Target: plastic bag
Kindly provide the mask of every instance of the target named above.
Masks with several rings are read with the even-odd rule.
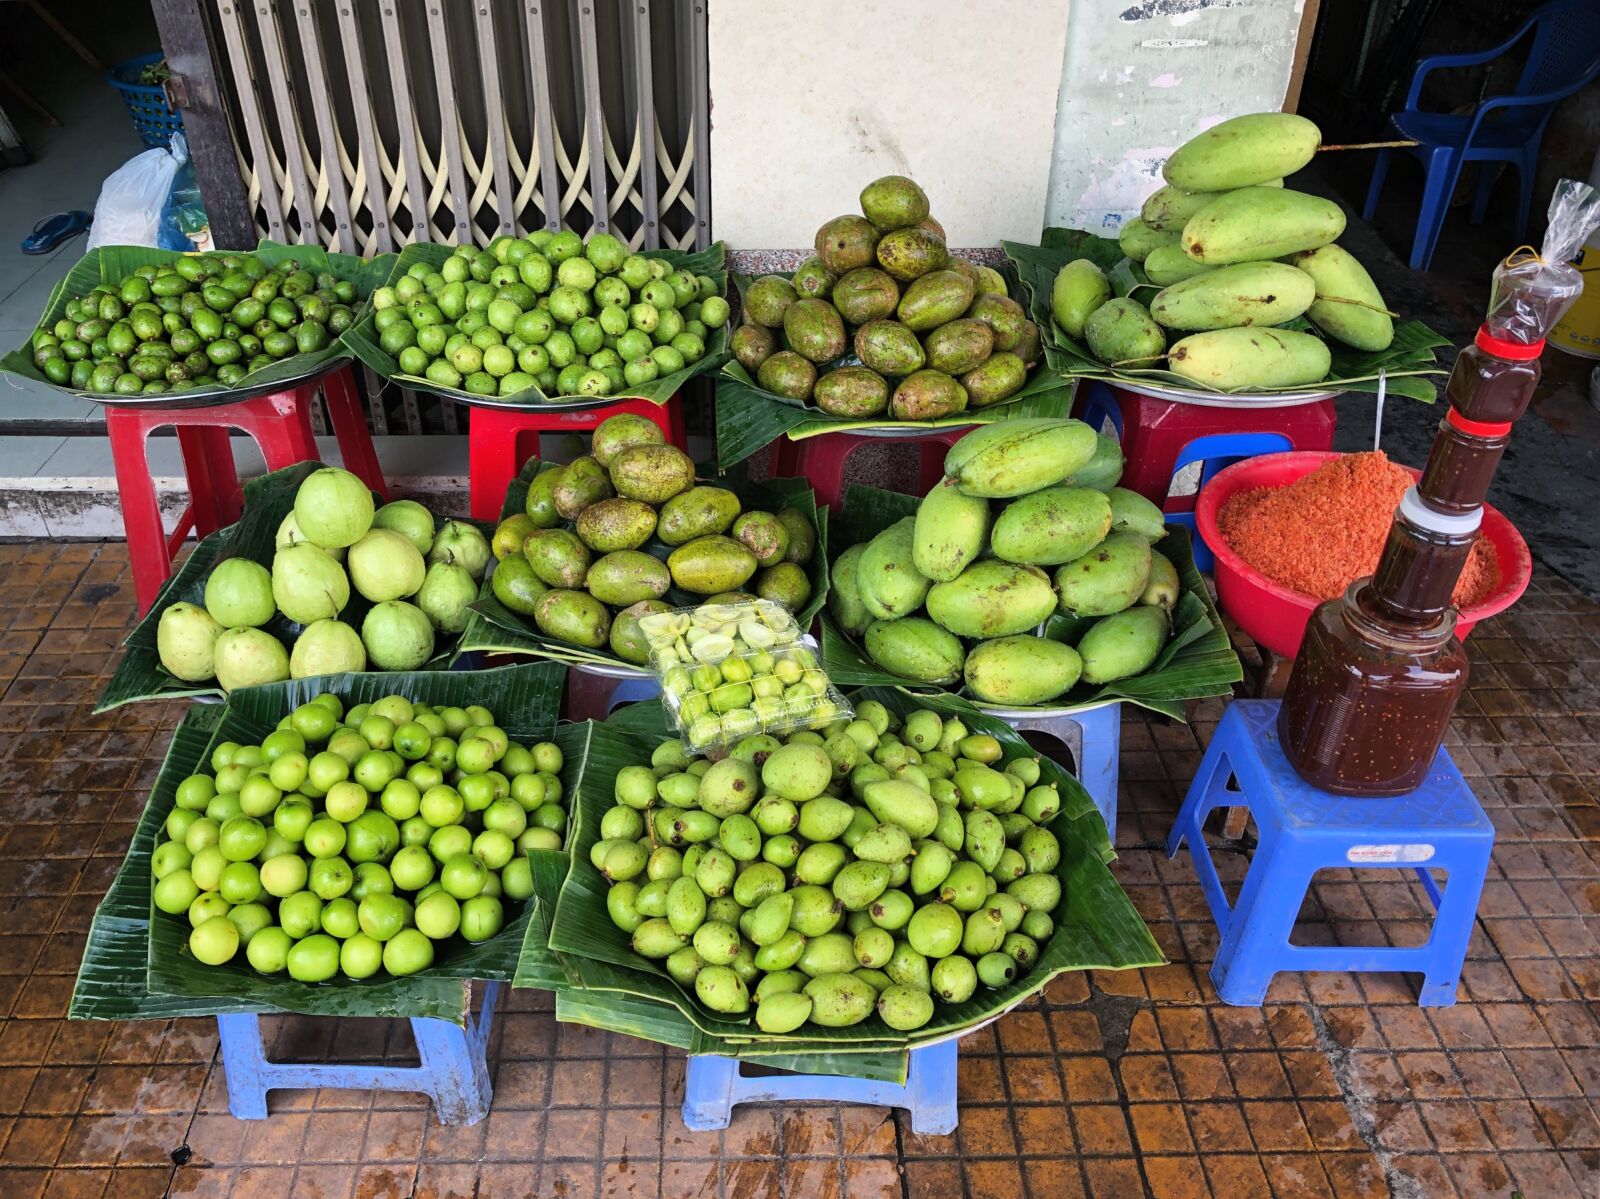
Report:
[[[87,247],[91,250],[101,245],[118,245],[155,247],[159,244],[162,214],[178,171],[188,160],[185,137],[181,133],[173,135],[169,149],[154,149],[139,153],[105,179],[97,202]]]
[[[1492,336],[1529,346],[1542,340],[1583,291],[1583,277],[1567,260],[1574,258],[1592,230],[1600,223],[1600,192],[1586,183],[1563,178],[1554,188],[1548,212],[1549,221],[1540,253],[1519,249],[1498,266],[1493,273],[1490,304],[1485,324]]]
[[[184,252],[209,249],[209,230],[202,197],[196,181],[192,159],[182,164],[176,175],[162,211],[158,243],[160,248]]]

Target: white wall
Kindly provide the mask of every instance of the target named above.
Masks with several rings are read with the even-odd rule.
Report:
[[[1280,109],[1289,83],[1303,0],[1075,0],[1067,32],[1053,160],[1046,207],[1047,223],[1112,234],[1161,183],[1160,162],[1183,141],[1223,119],[1245,113]]]
[[[713,233],[739,250],[809,247],[820,224],[841,213],[858,211],[858,192],[870,180],[889,173],[907,174],[923,185],[953,247],[992,246],[1002,238],[1036,240],[1044,217],[1069,7],[1063,0],[718,0],[708,5]],[[1090,0],[1076,0],[1073,13],[1101,8]]]

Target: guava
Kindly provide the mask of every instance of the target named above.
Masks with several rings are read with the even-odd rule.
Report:
[[[224,628],[255,627],[265,624],[277,612],[273,601],[271,575],[265,567],[249,559],[237,557],[224,560],[213,569],[206,582],[204,595],[206,611]]]
[[[280,681],[289,678],[289,660],[283,645],[272,635],[254,627],[225,630],[215,643],[215,668],[217,681],[225,691]]]
[[[471,575],[463,566],[438,561],[429,567],[423,584],[416,596],[416,603],[437,629],[447,633],[459,633],[465,629],[469,617],[468,606],[477,598],[478,588]]]
[[[280,524],[275,536],[275,549],[281,550],[297,544],[308,543],[310,540],[300,528],[292,509]],[[343,563],[347,552],[345,546],[325,551],[338,562]]]
[[[157,645],[160,662],[168,672],[184,682],[199,682],[213,678],[215,674],[215,644],[225,629],[203,608],[192,603],[178,602],[167,608],[160,617],[157,630]]]
[[[346,565],[351,583],[359,593],[375,603],[413,596],[423,584],[427,568],[422,555],[404,534],[390,529],[372,529],[349,549]]]
[[[428,557],[429,562],[446,562],[462,566],[475,581],[482,579],[491,556],[491,549],[488,539],[474,526],[463,521],[449,520],[440,528]]]
[[[398,671],[417,669],[432,656],[434,645],[434,630],[427,616],[416,605],[398,600],[377,603],[367,614],[362,624],[361,637],[372,665],[379,670]]]
[[[272,571],[272,591],[277,607],[289,620],[302,624],[335,617],[349,602],[350,586],[343,567],[325,551],[310,542],[303,542],[280,551],[275,556]]]
[[[372,495],[365,483],[348,471],[334,467],[324,467],[310,473],[297,490],[293,509],[298,527],[311,542],[325,549],[350,546],[364,536],[371,527],[375,513]]]
[[[378,509],[373,518],[373,528],[391,529],[406,536],[421,554],[427,554],[433,545],[435,524],[432,514],[419,502],[412,500],[397,500],[384,505]]]
[[[302,678],[364,671],[366,667],[366,652],[360,637],[354,628],[339,620],[326,619],[313,622],[304,628],[293,646],[289,662],[290,678]]]

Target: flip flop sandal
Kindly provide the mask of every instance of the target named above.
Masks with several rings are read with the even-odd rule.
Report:
[[[29,255],[43,255],[51,252],[64,242],[85,232],[91,226],[91,214],[81,209],[68,212],[54,214],[41,219],[34,228],[33,233],[21,242],[22,252]]]

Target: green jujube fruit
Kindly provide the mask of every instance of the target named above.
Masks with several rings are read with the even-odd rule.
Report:
[[[610,471],[611,479],[618,495],[650,504],[662,504],[692,486],[694,479],[694,464],[687,454],[671,445],[646,445],[630,447],[614,457]]]
[[[1167,183],[1186,192],[1225,191],[1243,187],[1267,185],[1299,170],[1310,162],[1320,143],[1320,131],[1314,123],[1296,114],[1269,112],[1245,115],[1220,122],[1187,141],[1169,156],[1162,170]]]
[[[1245,187],[1213,200],[1184,226],[1182,248],[1194,260],[1211,266],[1279,258],[1332,243],[1344,232],[1346,220],[1342,207],[1329,199],[1281,188]]]
[[[592,551],[603,554],[636,549],[650,539],[657,526],[657,513],[651,506],[640,501],[618,497],[613,497],[591,505],[580,512],[575,525],[578,536]]]
[[[1093,457],[1061,482],[1063,486],[1088,488],[1106,492],[1119,481],[1125,464],[1125,459],[1118,440],[1103,433],[1096,433],[1096,443]]]
[[[763,389],[786,398],[803,401],[810,396],[817,377],[816,368],[811,362],[793,351],[784,350],[773,354],[762,362],[757,372],[757,381]]]
[[[1188,380],[1221,390],[1244,390],[1298,386],[1326,379],[1332,360],[1326,343],[1313,335],[1285,329],[1259,328],[1235,328],[1192,334],[1171,345],[1168,354],[1168,368]]]
[[[1138,675],[1149,668],[1160,654],[1169,634],[1169,617],[1162,607],[1137,606],[1099,620],[1080,639],[1077,649],[1083,661],[1083,681],[1098,685]]]
[[[1109,364],[1129,363],[1148,366],[1150,360],[1158,358],[1166,348],[1166,337],[1145,306],[1132,298],[1120,297],[1104,304],[1093,313],[1086,324],[1085,334],[1089,349],[1095,357]]]
[[[801,1027],[811,1016],[813,1005],[811,998],[805,994],[780,992],[765,996],[759,1001],[755,1016],[756,1025],[762,1032],[775,1035],[792,1032]]]
[[[882,375],[865,366],[856,367],[852,366],[831,371],[819,378],[813,389],[813,400],[817,407],[830,415],[851,419],[862,419],[882,414],[889,406],[889,384]]]
[[[950,258],[943,237],[919,225],[892,231],[877,241],[875,256],[880,267],[897,280],[908,282],[946,266]]]
[[[1160,508],[1147,498],[1128,489],[1114,487],[1107,492],[1111,517],[1111,533],[1133,533],[1152,543],[1159,541],[1166,535],[1165,515]]]
[[[586,592],[571,590],[550,590],[535,604],[534,619],[541,632],[554,639],[597,649],[604,647],[608,642],[611,620],[610,613],[601,602]]]
[[[804,992],[812,1001],[811,1022],[823,1027],[845,1027],[859,1023],[872,1013],[878,995],[869,984],[851,974],[836,973],[817,976],[805,987]]]
[[[1056,597],[1047,575],[1037,568],[987,558],[969,565],[955,580],[934,584],[926,596],[927,615],[941,626],[961,637],[981,639],[1014,635],[1041,624],[1056,608]]]
[[[1086,259],[1076,259],[1066,264],[1058,271],[1052,287],[1051,304],[1053,319],[1072,338],[1082,338],[1085,323],[1091,314],[1111,298],[1111,286],[1103,270],[1096,264]]]
[[[1151,549],[1149,542],[1142,537],[1129,533],[1113,533],[1091,552],[1058,568],[1055,579],[1061,612],[1075,616],[1101,616],[1120,612],[1135,603],[1144,589],[1149,574]]]
[[[1042,566],[1058,565],[1079,558],[1097,546],[1112,529],[1112,505],[1105,493],[1085,487],[1055,486],[1024,496],[1007,506],[995,521],[989,544],[996,557],[1009,562]]]
[[[928,792],[915,784],[896,779],[867,783],[863,790],[863,799],[873,815],[879,821],[901,827],[911,838],[923,838],[929,836],[937,825],[939,816],[937,804]]]
[[[1142,219],[1134,218],[1123,225],[1118,235],[1118,244],[1126,256],[1136,262],[1141,262],[1152,252],[1161,246],[1179,244],[1178,232],[1156,230],[1148,226]]]
[[[964,494],[953,479],[947,477],[937,484],[919,504],[913,526],[912,562],[919,573],[936,582],[950,581],[958,576],[982,551],[989,535],[990,511],[987,500]]]
[[[661,598],[671,586],[672,580],[667,565],[651,555],[637,550],[624,550],[606,554],[591,565],[584,586],[596,599],[615,607],[626,607],[644,600]]]
[[[1190,258],[1180,245],[1169,245],[1157,248],[1146,259],[1143,265],[1145,273],[1151,283],[1164,287],[1218,269]]]
[[[867,267],[851,271],[840,277],[833,287],[829,298],[844,319],[851,324],[858,326],[894,315],[900,298],[899,286],[890,275],[874,267]]]
[[[958,638],[930,620],[922,617],[909,616],[893,621],[875,620],[869,624],[864,635],[864,644],[870,658],[889,673],[919,682],[946,685],[959,679],[965,653]]]
[[[932,1019],[934,1012],[933,998],[925,991],[897,984],[884,989],[878,996],[877,1009],[880,1016],[889,1027],[899,1031],[911,1031],[922,1027]]]
[[[1026,382],[1027,368],[1022,359],[1009,351],[1000,351],[992,354],[983,362],[960,377],[960,385],[965,391],[971,406],[980,409],[999,403],[1016,393]]]
[[[897,377],[908,376],[922,367],[925,360],[924,348],[913,332],[900,322],[893,320],[876,320],[862,326],[856,331],[854,339],[855,354],[866,367],[882,375]]]
[[[1080,420],[1052,418],[1027,418],[997,422],[972,431],[951,447],[945,462],[946,474],[955,477],[961,490],[969,495],[987,498],[1013,498],[1057,483],[1089,462],[1096,450],[1095,432]]]
[[[1358,260],[1338,245],[1328,245],[1293,255],[1290,261],[1313,280],[1316,297],[1305,314],[1317,327],[1335,339],[1360,350],[1375,352],[1387,349],[1393,340],[1393,323],[1381,294],[1369,274]]]
[[[994,336],[992,329],[981,321],[963,318],[950,320],[929,332],[923,342],[926,362],[929,368],[953,375],[960,375],[980,365],[993,351]]]
[[[667,545],[678,546],[700,537],[723,533],[730,527],[741,511],[741,504],[736,494],[726,489],[708,486],[694,486],[670,499],[659,511],[656,526],[656,536]]]
[[[905,290],[897,309],[897,317],[906,328],[918,333],[927,332],[961,316],[973,301],[975,293],[975,281],[958,271],[941,268],[916,278]]]
[[[681,589],[703,595],[711,595],[740,588],[752,577],[757,567],[755,555],[741,543],[719,534],[698,538],[674,549],[666,561],[673,583]]]
[[[869,542],[858,563],[857,578],[860,598],[868,613],[878,620],[891,620],[908,615],[921,606],[931,584],[929,579],[916,569],[914,558],[914,517],[905,517],[881,532]]]
[[[891,397],[890,408],[896,418],[903,420],[928,420],[941,419],[966,410],[968,403],[968,393],[962,383],[941,372],[933,370],[918,370],[902,380]]]
[[[964,670],[965,683],[974,696],[985,702],[1005,706],[1020,706],[1046,703],[1069,690],[1081,676],[1083,665],[1079,653],[1071,646],[1042,637],[1023,635],[985,641],[975,647],[968,655]]]
[[[867,545],[863,543],[846,549],[834,563],[831,573],[831,585],[827,598],[829,612],[846,632],[859,638],[873,618],[861,601],[857,579],[858,562]]]
[[[1164,288],[1151,300],[1150,315],[1164,327],[1188,331],[1198,331],[1255,325],[1262,326],[1278,325],[1298,317],[1310,307],[1316,295],[1316,285],[1307,273],[1285,263],[1266,261],[1223,266]]]
[[[783,329],[789,349],[814,363],[826,362],[841,356],[849,344],[842,318],[832,305],[823,299],[800,299],[789,307],[784,314]]]
[[[694,984],[697,997],[712,1011],[727,1014],[741,1014],[749,1009],[749,997],[745,982],[736,971],[725,965],[706,965],[695,975]]]

